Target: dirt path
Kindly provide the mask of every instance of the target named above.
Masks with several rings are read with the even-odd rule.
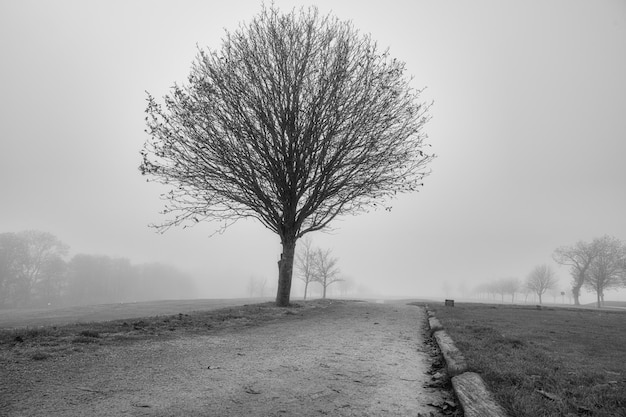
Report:
[[[40,361],[2,363],[4,380],[0,394],[0,414],[11,416],[315,416],[321,415],[344,416],[409,416],[438,411],[428,403],[441,403],[448,395],[442,390],[424,387],[431,378],[427,373],[431,364],[423,338],[424,310],[419,307],[400,304],[379,304],[359,302],[339,302],[297,312],[283,319],[253,327],[223,330],[210,335],[190,336],[168,340],[145,340],[120,346],[100,346],[95,349]]]

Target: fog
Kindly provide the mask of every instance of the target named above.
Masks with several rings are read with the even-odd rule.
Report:
[[[534,266],[546,263],[555,267],[563,289],[569,288],[569,272],[551,259],[555,248],[608,234],[626,241],[626,186],[626,3],[621,0],[558,0],[547,2],[503,2],[498,0],[466,2],[392,1],[315,1],[322,13],[332,12],[374,38],[382,48],[389,47],[392,56],[405,61],[415,88],[427,87],[422,99],[434,102],[426,129],[436,157],[421,192],[397,197],[390,212],[381,210],[335,220],[330,231],[311,234],[315,246],[332,249],[343,273],[355,284],[342,295],[369,297],[466,297],[477,284],[507,277],[525,278]],[[0,191],[0,233],[34,229],[50,232],[71,247],[69,256],[79,253],[126,258],[137,264],[157,262],[171,265],[194,277],[197,298],[240,297],[250,295],[250,283],[267,280],[265,294],[274,295],[281,249],[278,237],[253,220],[240,221],[221,234],[214,234],[220,225],[209,223],[157,233],[147,225],[162,222],[160,194],[167,189],[143,179],[138,169],[141,148],[146,139],[144,116],[146,91],[161,99],[175,83],[184,83],[199,47],[218,48],[225,33],[260,12],[260,1],[219,2],[193,1],[25,1],[0,2]],[[279,0],[274,3],[283,10],[313,3]],[[626,299],[626,290],[606,292],[606,300]],[[302,287],[295,276],[292,297],[301,297]],[[596,295],[584,292],[581,302],[592,302]],[[329,295],[342,296],[338,286]]]

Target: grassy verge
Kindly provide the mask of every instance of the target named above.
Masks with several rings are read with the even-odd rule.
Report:
[[[481,375],[500,403],[513,416],[527,417],[550,416],[626,416],[626,312],[600,311],[576,309],[546,308],[463,304],[452,307],[431,305],[442,324],[466,358],[471,370]]]
[[[45,360],[56,356],[69,354],[108,345],[112,345],[154,338],[162,339],[195,334],[208,334],[215,331],[253,326],[287,316],[298,316],[301,310],[323,306],[323,302],[312,302],[310,303],[295,303],[291,308],[277,308],[273,303],[253,304],[236,307],[174,315],[148,317],[125,320],[118,320],[57,326],[28,327],[8,330],[0,330],[0,363],[4,360]]]

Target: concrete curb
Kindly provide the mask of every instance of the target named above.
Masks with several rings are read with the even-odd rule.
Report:
[[[452,382],[453,388],[461,406],[465,417],[506,417],[507,415],[503,408],[496,402],[493,396],[486,386],[480,375],[472,372],[468,372],[468,365],[462,353],[457,349],[449,335],[445,331],[433,311],[426,305],[426,310],[429,318],[428,321],[431,333],[437,342],[446,363],[446,367]]]
[[[506,412],[502,408],[495,400],[490,392],[485,385],[480,375],[472,372],[466,372],[452,378],[452,385],[466,417],[482,417],[486,416],[493,417],[499,417],[506,416]]]
[[[442,329],[434,332],[434,336],[445,360],[448,373],[450,377],[453,377],[459,375],[468,371],[468,365],[462,353],[457,349],[449,335]]]
[[[439,330],[443,330],[443,328],[441,324],[438,319],[433,316],[428,319],[430,328],[431,335],[432,335]]]

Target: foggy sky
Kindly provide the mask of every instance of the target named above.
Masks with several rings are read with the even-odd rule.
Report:
[[[442,293],[445,285],[453,294],[479,283],[506,277],[525,278],[534,266],[550,262],[554,248],[607,234],[626,240],[626,2],[620,0],[498,1],[282,1],[274,3],[284,11],[310,3],[345,20],[390,49],[391,56],[405,61],[415,88],[427,87],[422,100],[434,102],[426,129],[437,158],[421,192],[396,198],[391,213],[383,211],[335,220],[332,233],[313,233],[314,244],[333,249],[345,274],[377,294],[417,297]],[[199,297],[243,296],[250,277],[265,277],[275,287],[280,239],[254,221],[241,221],[221,235],[210,236],[218,226],[208,223],[189,229],[173,229],[160,235],[146,225],[162,221],[161,186],[146,182],[139,172],[140,150],[146,138],[144,118],[146,91],[161,99],[173,84],[185,82],[197,47],[219,48],[225,28],[231,31],[260,12],[260,1],[217,2],[201,1],[20,1],[0,1],[0,232],[36,229],[51,232],[71,246],[72,253],[90,253],[131,258],[132,262],[168,261],[204,279]],[[569,280],[566,268],[557,268],[563,289]],[[609,300],[625,296],[623,291],[606,293]]]

